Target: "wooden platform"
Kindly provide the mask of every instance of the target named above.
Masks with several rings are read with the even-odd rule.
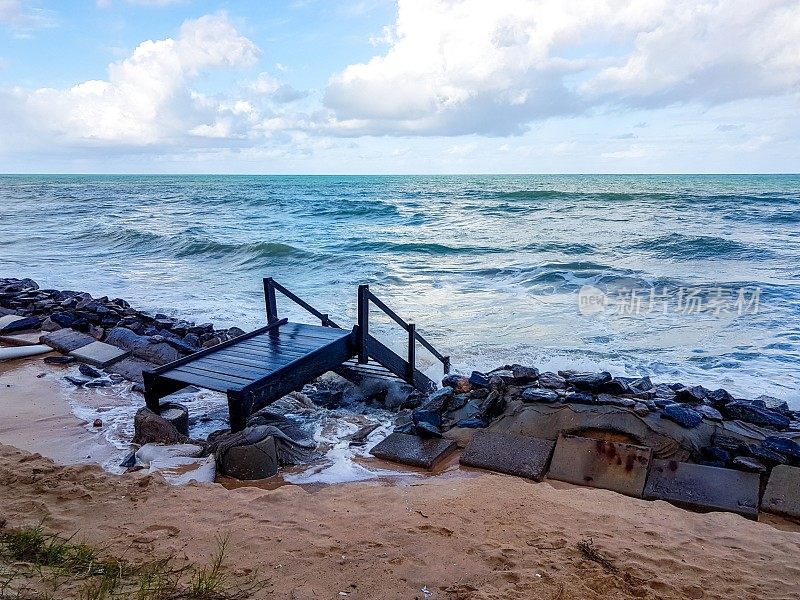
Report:
[[[159,412],[161,398],[190,385],[222,392],[227,394],[231,429],[235,431],[244,428],[248,416],[326,372],[334,370],[355,382],[368,377],[399,378],[422,390],[429,391],[437,386],[415,367],[415,346],[419,342],[443,362],[445,372],[449,371],[449,359],[440,355],[416,330],[415,326],[404,322],[364,286],[359,287],[359,323],[350,330],[342,329],[325,314],[321,313],[271,279],[264,279],[268,325],[254,331],[191,355],[144,374],[146,404],[152,411]],[[368,314],[370,301],[374,303],[409,333],[409,352],[406,361],[368,333]],[[276,289],[321,320],[322,325],[309,325],[278,319],[275,298]]]

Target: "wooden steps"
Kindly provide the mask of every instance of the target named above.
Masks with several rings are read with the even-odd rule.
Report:
[[[268,325],[208,349],[196,353],[144,374],[146,404],[152,411],[159,412],[161,398],[190,385],[222,392],[227,394],[231,429],[235,431],[245,427],[247,417],[290,392],[296,390],[326,372],[334,370],[357,383],[365,378],[400,379],[424,391],[435,390],[436,384],[415,367],[415,345],[419,342],[443,362],[445,372],[449,371],[449,359],[441,355],[417,332],[415,326],[406,323],[380,301],[364,285],[359,288],[359,323],[350,330],[342,329],[325,314],[321,313],[270,278],[264,280]],[[369,302],[373,302],[409,333],[409,350],[407,360],[402,358],[368,333],[368,318]],[[309,325],[278,319],[274,297],[277,290],[321,320],[322,325]]]

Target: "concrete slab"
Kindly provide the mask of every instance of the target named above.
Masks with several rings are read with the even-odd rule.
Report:
[[[575,484],[612,490],[630,496],[641,497],[647,478],[647,472],[652,456],[652,448],[589,438],[561,434],[557,442],[547,477]]]
[[[26,346],[39,345],[40,332],[32,332],[30,333],[12,334],[0,335],[0,344],[12,346]]]
[[[108,366],[128,356],[129,352],[120,349],[114,346],[97,341],[79,348],[69,353],[70,356],[73,356],[80,361],[103,368]]]
[[[456,449],[457,445],[453,441],[441,438],[423,438],[413,435],[398,433],[392,433],[374,447],[370,453],[378,458],[427,469],[431,469],[441,460]]]
[[[539,439],[531,436],[514,435],[478,429],[460,457],[460,461],[462,465],[485,469],[528,478],[537,481],[541,481],[547,471],[555,445],[555,441]]]
[[[67,328],[59,330],[42,335],[40,338],[41,343],[45,344],[64,354],[67,354],[77,349],[88,345],[97,341],[92,336]]]
[[[650,500],[661,499],[676,505],[704,512],[717,511],[733,512],[755,520],[758,515],[760,476],[756,473],[690,463],[655,459],[652,463],[644,493],[645,498]]]
[[[800,518],[800,468],[783,465],[777,465],[772,469],[761,504],[761,509],[765,511],[789,516],[795,518]]]

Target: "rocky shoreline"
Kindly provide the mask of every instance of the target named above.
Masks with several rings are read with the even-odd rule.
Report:
[[[488,428],[553,438],[559,434],[594,430],[612,432],[629,441],[653,447],[657,456],[766,474],[777,465],[800,465],[800,412],[791,410],[785,401],[763,395],[750,399],[736,398],[724,389],[715,390],[678,383],[654,383],[648,378],[615,377],[608,373],[584,373],[572,371],[540,372],[536,367],[513,364],[488,372],[445,376],[441,388],[426,398],[405,384],[370,388],[362,400],[396,412],[395,431],[425,437],[448,437],[463,443],[472,430]],[[23,317],[1,333],[38,329],[49,332],[68,328],[129,351],[133,357],[121,372],[127,379],[140,382],[141,370],[166,363],[245,333],[239,328],[216,329],[213,324],[197,324],[162,314],[150,315],[136,309],[122,298],[95,298],[85,292],[43,289],[31,279],[0,279],[0,315],[15,314]],[[341,402],[351,384],[327,382],[303,390],[314,404],[330,407]],[[87,381],[75,381],[76,385],[86,384],[97,375],[89,372]],[[563,409],[569,409],[569,419],[564,420]]]

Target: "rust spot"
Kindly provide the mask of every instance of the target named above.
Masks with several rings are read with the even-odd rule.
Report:
[[[626,473],[632,472],[634,464],[635,460],[635,456],[633,454],[629,454],[626,459],[625,470]]]

